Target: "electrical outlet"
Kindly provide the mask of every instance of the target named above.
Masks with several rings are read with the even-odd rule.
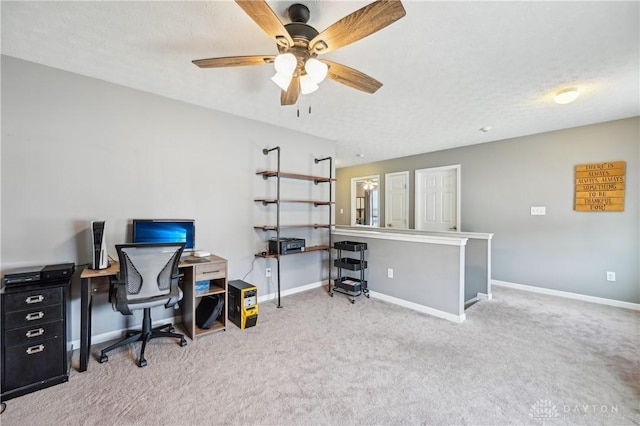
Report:
[[[542,206],[537,206],[539,207],[531,207],[531,215],[546,215],[546,207]]]
[[[344,211],[341,207],[340,212],[341,215],[342,213],[343,215]]]
[[[388,278],[393,278],[394,274],[394,272],[392,268],[388,268]]]
[[[615,272],[606,271],[606,277],[607,281],[615,282],[616,280]]]
[[[266,268],[265,271],[265,276],[267,277],[271,277],[271,268]]]

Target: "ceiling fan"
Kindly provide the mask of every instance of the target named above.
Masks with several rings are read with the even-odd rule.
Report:
[[[280,55],[262,55],[223,57],[195,60],[191,61],[200,68],[209,68],[260,65],[274,63],[277,73],[272,79],[281,89],[281,105],[294,105],[300,94],[310,93],[318,88],[317,84],[326,77],[355,89],[368,93],[374,93],[383,85],[379,81],[361,72],[347,66],[324,59],[315,59],[319,55],[324,54],[340,48],[373,34],[403,17],[407,13],[399,0],[378,0],[346,16],[320,32],[307,24],[310,14],[309,9],[303,4],[293,4],[287,10],[291,23],[284,25],[264,0],[236,0],[237,4],[269,35],[275,40]]]

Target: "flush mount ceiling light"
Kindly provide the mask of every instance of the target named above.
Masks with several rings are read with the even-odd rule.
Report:
[[[568,104],[576,100],[579,96],[579,92],[577,88],[574,87],[570,88],[566,88],[561,90],[555,93],[554,100],[557,104]]]

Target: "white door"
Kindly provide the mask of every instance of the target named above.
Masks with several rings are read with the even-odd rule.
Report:
[[[385,226],[390,228],[403,229],[408,229],[408,221],[409,199],[408,195],[409,177],[409,171],[390,173],[385,175]]]
[[[460,230],[459,197],[459,181],[460,165],[428,169],[416,170],[415,175],[416,180],[415,187],[415,228],[419,230],[446,231]]]

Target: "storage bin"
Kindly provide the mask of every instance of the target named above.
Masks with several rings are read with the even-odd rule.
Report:
[[[346,250],[355,252],[359,251],[363,251],[367,250],[367,243],[358,242],[350,241],[342,241],[340,242],[335,242],[334,244],[334,248],[342,250]]]
[[[200,281],[196,281],[195,286],[195,292],[197,293],[201,293],[209,291],[210,284],[210,280],[202,280]]]
[[[355,271],[367,268],[367,261],[362,261],[362,263],[359,259],[351,258],[341,258],[334,260],[334,266],[341,268],[350,270]]]

